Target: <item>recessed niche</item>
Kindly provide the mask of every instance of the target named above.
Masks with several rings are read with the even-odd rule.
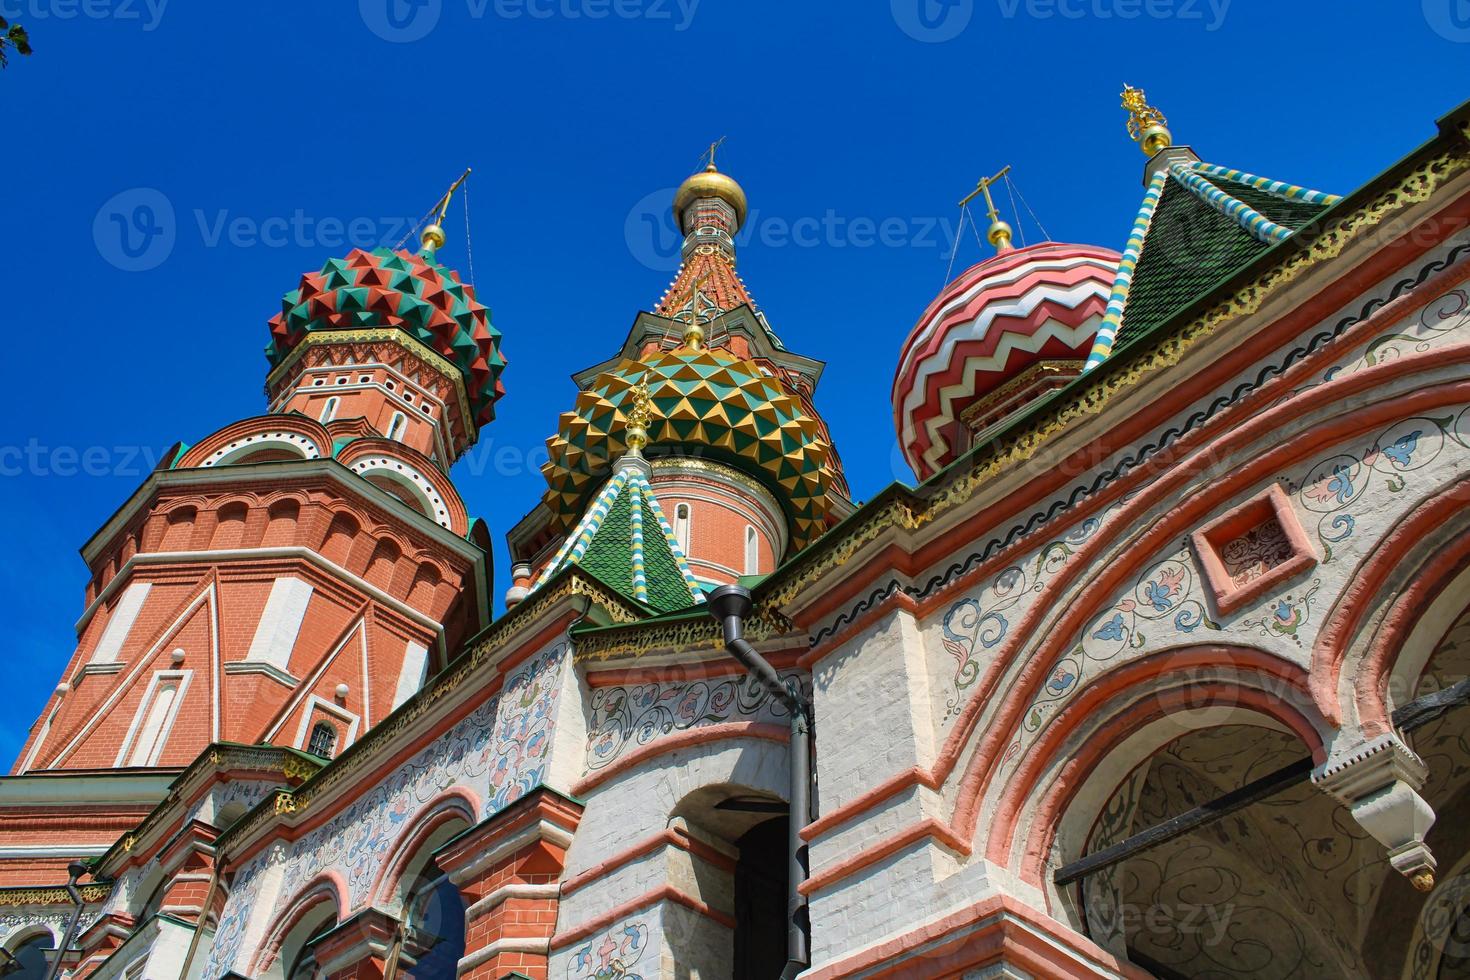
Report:
[[[1219,614],[1226,615],[1254,602],[1316,564],[1318,559],[1286,495],[1278,485],[1272,485],[1267,491],[1228,511],[1193,533],[1192,542]]]

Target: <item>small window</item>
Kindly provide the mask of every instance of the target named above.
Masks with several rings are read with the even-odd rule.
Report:
[[[406,402],[412,403],[414,399],[414,395],[410,392],[404,392],[403,396]]]
[[[349,378],[347,376],[343,376],[336,379],[336,384],[340,385],[344,385],[348,383]]]
[[[759,570],[759,545],[756,530],[751,526],[747,526],[745,534],[745,575],[757,574]]]
[[[686,503],[681,503],[676,506],[675,513],[675,524],[674,528],[676,540],[681,550],[687,556],[689,552],[691,513],[690,505]]]
[[[387,434],[388,439],[399,439],[403,434],[406,422],[404,414],[396,411],[391,418]]]
[[[333,758],[337,734],[336,730],[329,722],[319,722],[313,727],[307,749],[308,753],[327,759]]]
[[[391,391],[396,389],[396,385],[394,381],[390,379],[385,381],[385,385],[387,389]]]
[[[340,399],[334,396],[327,399],[320,417],[321,423],[327,423],[331,421],[335,418]]]
[[[424,403],[420,405],[421,411],[425,414],[431,414],[431,407],[428,403]]]
[[[325,385],[327,379],[323,378],[316,378],[312,383],[313,387],[321,386]]]
[[[371,376],[363,375],[364,376],[359,376],[358,381],[359,383],[364,384],[370,383],[372,379]]]

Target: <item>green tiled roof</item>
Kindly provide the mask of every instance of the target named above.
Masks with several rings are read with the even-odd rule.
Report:
[[[1171,316],[1273,244],[1259,240],[1237,223],[1189,191],[1175,179],[1166,180],[1165,187],[1147,233],[1133,279],[1116,345],[1125,343]],[[1210,179],[1224,191],[1292,232],[1313,221],[1328,206],[1283,198],[1216,175]]]
[[[672,532],[643,469],[635,465],[622,467],[597,495],[554,559],[546,566],[533,588],[538,588],[568,564],[576,564],[608,586],[659,614],[688,608],[703,600],[703,595]]]

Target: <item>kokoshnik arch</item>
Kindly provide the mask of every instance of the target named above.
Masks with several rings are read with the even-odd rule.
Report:
[[[1128,88],[1128,130],[1145,155],[1137,219],[1111,243],[1016,245],[991,204],[988,257],[947,284],[895,348],[892,405],[898,442],[920,480],[855,507],[817,395],[823,363],[787,348],[735,269],[746,192],[711,162],[681,185],[672,206],[685,242],[676,278],[606,359],[573,375],[577,391],[549,441],[545,495],[511,527],[506,613],[492,618],[487,526],[467,513],[449,469],[492,421],[506,362],[483,300],[445,264],[439,224],[424,229],[422,251],[356,251],[304,276],[269,324],[267,412],[175,449],[82,549],[90,572],[76,648],[0,792],[0,946],[25,976],[156,977],[917,977],[1457,977],[1470,965],[1470,303],[1470,105],[1445,115],[1426,144],[1341,198],[1211,161],[1232,148],[1176,145],[1163,114]],[[726,586],[750,590],[751,614],[716,623],[706,597]]]

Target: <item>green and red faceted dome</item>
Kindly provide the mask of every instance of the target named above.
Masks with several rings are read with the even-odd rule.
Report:
[[[946,286],[915,325],[902,349],[892,391],[895,424],[904,456],[922,480],[956,459],[965,448],[961,436],[967,409],[1007,397],[1007,386],[1027,385],[1026,375],[1052,362],[1085,362],[1105,313],[1120,258],[1118,252],[1094,246],[1048,242],[1018,249],[1004,248],[1001,253],[971,267]]]
[[[450,361],[462,374],[476,427],[494,419],[494,403],[504,392],[500,376],[506,362],[500,351],[500,334],[490,322],[488,309],[477,301],[473,286],[461,283],[456,272],[436,262],[431,255],[379,248],[369,252],[357,248],[344,258],[329,260],[319,272],[304,274],[299,288],[284,295],[281,312],[270,320],[271,342],[265,350],[272,367],[279,365],[309,332],[396,327]]]

